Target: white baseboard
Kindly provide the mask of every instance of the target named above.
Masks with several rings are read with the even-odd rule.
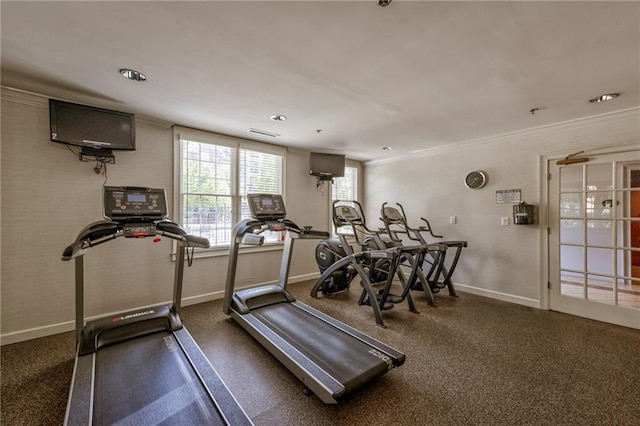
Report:
[[[13,332],[0,335],[0,346],[2,346],[57,334],[75,330],[75,321],[68,321],[66,322]],[[224,290],[183,298],[182,302],[182,306],[188,306],[220,299],[224,296]],[[289,283],[293,283],[316,279],[321,275],[318,273],[312,273],[289,278]],[[246,287],[252,287],[258,285],[276,284],[278,280],[252,285]],[[98,316],[87,318],[87,320],[93,320],[111,314],[106,314]],[[134,308],[130,309],[131,311],[148,308],[149,306]],[[171,303],[169,301],[164,303]]]
[[[0,346],[2,346],[29,340],[48,336],[66,332],[74,330],[75,324],[74,320],[61,323],[35,328],[8,333],[0,335]]]
[[[16,343],[33,339],[44,337],[74,330],[75,324],[74,320],[66,322],[35,328],[8,333],[0,335],[0,346]],[[540,308],[540,303],[538,300],[471,286],[463,284],[455,283],[455,287],[458,291],[470,293],[490,298],[527,306],[535,308]],[[182,302],[183,306],[188,306],[220,299],[224,296],[224,291],[219,291],[183,298]],[[293,283],[316,279],[321,275],[318,273],[312,273],[289,278],[289,283]],[[277,280],[266,282],[245,287],[253,287],[259,285],[276,284]],[[148,308],[148,306],[130,309],[132,310]],[[91,317],[86,320],[93,320],[99,317]]]
[[[474,294],[490,298],[531,307],[540,309],[541,307],[540,301],[536,299],[527,298],[510,294],[499,292],[492,290],[475,287],[463,284],[455,283],[455,289],[460,291]]]

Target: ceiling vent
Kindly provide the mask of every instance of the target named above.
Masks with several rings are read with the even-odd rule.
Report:
[[[279,134],[270,132],[262,130],[251,128],[250,128],[246,131],[248,132],[262,135],[271,137],[275,137],[282,136]]]

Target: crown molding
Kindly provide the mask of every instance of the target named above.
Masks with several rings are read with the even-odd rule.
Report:
[[[640,107],[633,108],[587,117],[531,128],[485,137],[479,138],[421,150],[413,151],[412,153],[390,158],[365,162],[365,166],[385,164],[412,159],[426,157],[471,147],[482,144],[484,146],[496,143],[501,143],[510,140],[539,135],[543,134],[547,135],[579,129],[583,130],[588,128],[622,123],[625,122],[631,122],[636,124],[640,122]]]

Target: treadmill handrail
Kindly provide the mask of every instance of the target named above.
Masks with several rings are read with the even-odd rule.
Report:
[[[76,241],[65,248],[61,260],[67,261],[86,254],[87,249],[103,243],[112,240],[125,236],[123,230],[124,224],[108,221],[98,221],[90,225],[81,231]],[[152,224],[156,227],[153,236],[160,235],[177,241],[181,243],[186,247],[209,248],[210,244],[208,239],[203,237],[187,234],[180,234],[179,231],[185,231],[172,221],[168,224],[156,222]],[[100,225],[96,229],[90,230],[89,227]],[[111,227],[103,227],[102,225],[114,225]],[[171,230],[162,230],[163,227]]]

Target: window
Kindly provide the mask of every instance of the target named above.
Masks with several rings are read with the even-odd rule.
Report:
[[[285,150],[279,147],[214,134],[176,127],[175,134],[178,171],[178,198],[176,202],[178,210],[177,219],[188,233],[208,238],[212,247],[228,247],[231,240],[231,230],[237,222],[250,216],[246,195],[255,192],[282,194]],[[279,233],[265,233],[265,242],[277,242],[281,239]]]
[[[358,200],[358,168],[350,165],[345,165],[345,172],[343,177],[334,178],[331,187],[332,208],[334,200]],[[351,233],[351,227],[341,227],[340,233]],[[334,235],[337,233],[332,221],[331,227]],[[333,217],[333,211],[330,212],[332,219]]]
[[[344,177],[334,178],[332,186],[332,200],[358,200],[358,168],[346,165],[345,170]]]

